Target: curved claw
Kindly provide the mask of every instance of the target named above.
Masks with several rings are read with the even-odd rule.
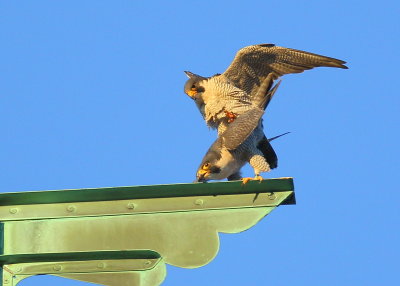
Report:
[[[242,180],[242,185],[244,185],[248,183],[249,181],[253,180],[253,178],[247,177],[245,178],[240,179]]]
[[[241,181],[242,179],[242,185],[244,185],[248,183],[250,181],[255,180],[259,181],[260,184],[264,179],[259,175],[257,175],[253,178],[249,178],[251,177],[242,178]]]

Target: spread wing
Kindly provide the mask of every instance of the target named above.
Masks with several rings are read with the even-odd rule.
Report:
[[[275,79],[283,75],[293,73],[300,73],[306,70],[316,67],[333,67],[346,69],[345,62],[341,60],[320,55],[298,50],[276,46],[273,44],[262,44],[245,47],[238,51],[233,61],[226,71],[222,75],[229,79],[235,86],[249,93],[253,96],[267,75],[273,73]]]

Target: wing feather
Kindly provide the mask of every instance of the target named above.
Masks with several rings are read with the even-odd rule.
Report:
[[[264,112],[264,111],[258,108],[254,108],[239,116],[231,123],[230,123],[225,131],[221,134],[221,138],[224,146],[229,150],[233,150],[237,148],[241,144],[245,141],[258,125],[261,118]]]
[[[246,140],[258,125],[264,113],[264,111],[270,102],[281,82],[280,80],[275,86],[272,86],[273,82],[271,74],[265,78],[258,91],[255,97],[253,102],[254,108],[242,114],[231,123],[230,123],[225,131],[221,135],[221,139],[223,143],[228,150],[232,150],[235,149]]]
[[[233,61],[226,71],[222,75],[239,88],[254,96],[265,77],[272,73],[275,79],[283,75],[293,73],[300,73],[306,70],[318,67],[333,67],[347,69],[345,65],[345,61],[308,52],[276,46],[273,44],[263,44],[244,47],[238,51]]]

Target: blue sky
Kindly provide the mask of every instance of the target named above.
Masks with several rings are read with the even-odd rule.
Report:
[[[0,192],[177,183],[193,181],[196,168],[216,135],[206,127],[193,103],[183,92],[186,69],[205,76],[225,71],[239,48],[253,44],[270,43],[339,58],[348,62],[349,70],[321,68],[285,77],[265,116],[265,132],[272,136],[288,131],[292,133],[272,143],[279,157],[279,168],[263,177],[294,176],[298,205],[279,208],[253,228],[240,234],[221,234],[221,249],[216,259],[207,266],[192,270],[169,267],[165,285],[369,285],[397,285],[400,230],[399,191],[397,185],[399,154],[398,150],[400,102],[397,89],[400,35],[400,4],[396,1],[247,1],[243,2],[221,1],[17,1],[0,1],[1,66],[0,73],[0,175]],[[51,277],[33,277],[20,285],[90,285],[85,283]],[[252,175],[251,168],[245,167],[244,174]]]

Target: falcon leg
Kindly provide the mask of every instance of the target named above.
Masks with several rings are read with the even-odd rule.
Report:
[[[263,180],[263,177],[258,174],[257,173],[254,179],[254,180],[258,180],[260,184]]]

